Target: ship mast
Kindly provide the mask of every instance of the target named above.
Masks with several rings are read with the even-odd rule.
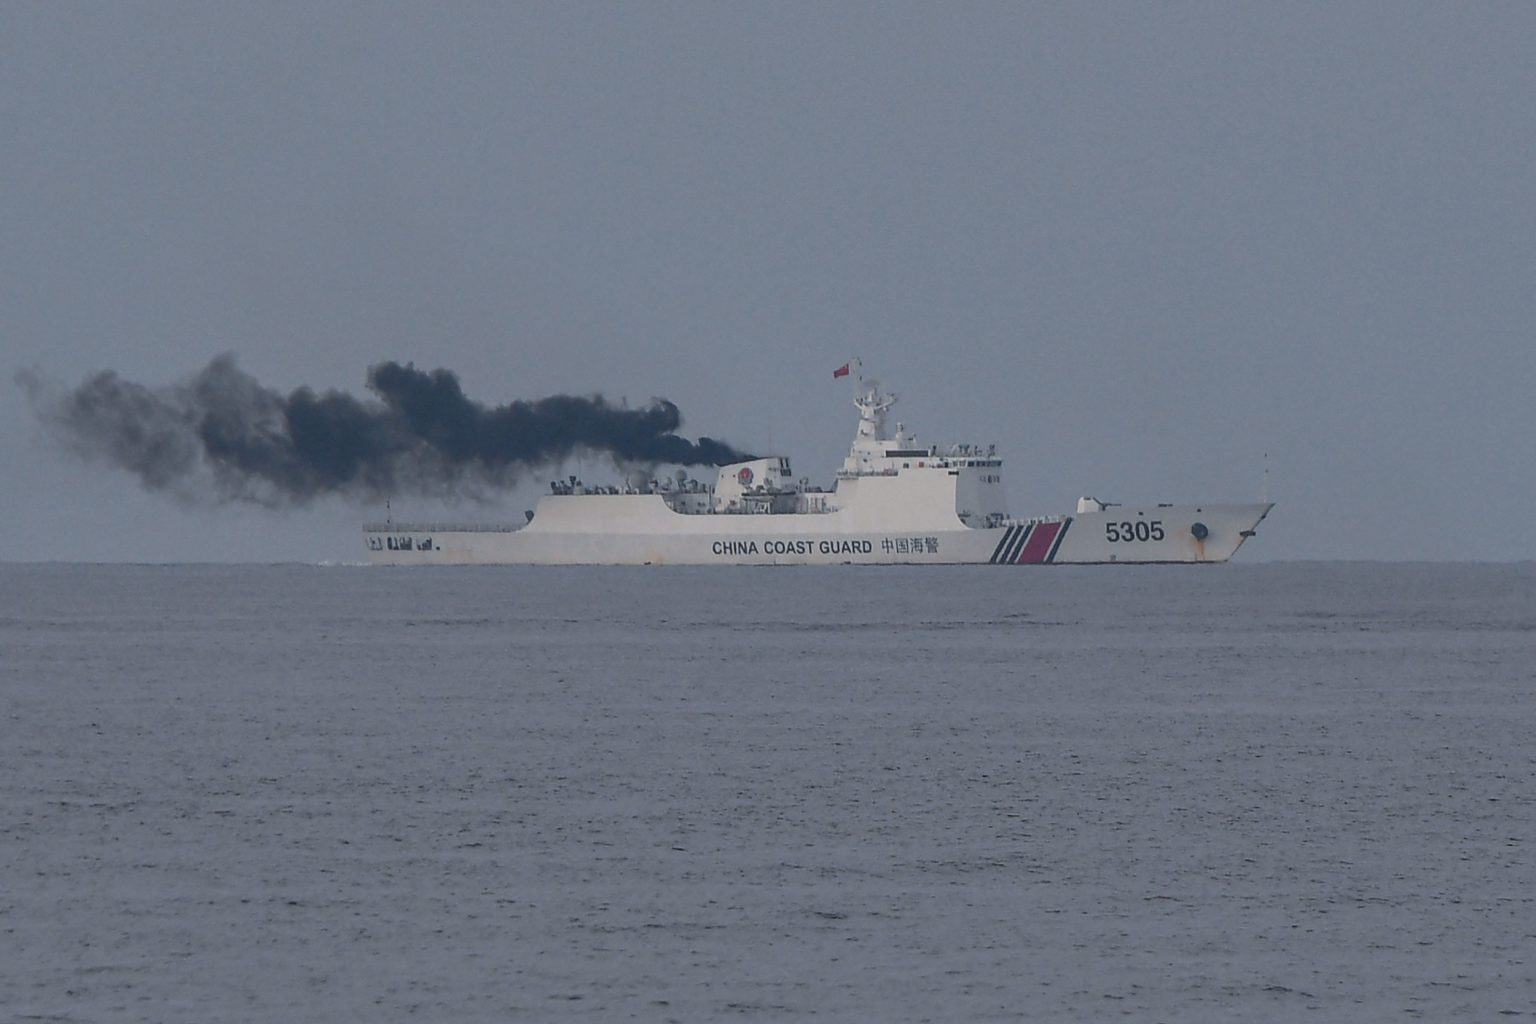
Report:
[[[853,405],[859,410],[860,417],[854,439],[840,475],[859,475],[875,471],[879,460],[884,459],[886,446],[892,439],[887,424],[887,414],[900,397],[895,393],[886,391],[878,380],[864,378],[860,362],[855,359],[852,363],[859,368]]]

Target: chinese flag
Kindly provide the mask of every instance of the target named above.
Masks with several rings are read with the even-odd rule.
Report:
[[[835,369],[833,375],[834,379],[849,375],[850,369],[850,363],[845,363],[837,369]]]

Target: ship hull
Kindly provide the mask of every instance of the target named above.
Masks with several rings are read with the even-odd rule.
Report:
[[[1120,506],[981,529],[969,528],[955,520],[934,527],[915,520],[881,528],[842,514],[770,515],[679,515],[654,496],[571,496],[546,498],[531,523],[519,529],[377,524],[364,528],[370,561],[383,565],[739,565],[936,564],[1009,565],[1219,563],[1230,558],[1267,515],[1271,504]]]

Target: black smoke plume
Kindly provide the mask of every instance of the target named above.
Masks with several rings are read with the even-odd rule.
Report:
[[[276,506],[301,504],[330,494],[373,499],[406,492],[439,497],[480,496],[515,483],[521,472],[575,455],[606,454],[623,466],[727,464],[753,457],[708,437],[694,442],[675,434],[682,421],[676,405],[660,397],[635,410],[613,404],[601,396],[562,395],[490,407],[465,397],[455,373],[387,362],[370,367],[366,382],[376,399],[301,387],[286,395],[262,385],[225,354],[179,385],[150,388],[102,370],[73,390],[61,391],[32,373],[17,374],[39,418],[58,439],[82,457],[106,462],[134,474],[145,488],[193,502],[209,498]]]

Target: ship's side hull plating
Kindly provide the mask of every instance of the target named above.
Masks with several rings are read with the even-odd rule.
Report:
[[[549,564],[669,565],[966,564],[1007,565],[1224,562],[1232,556],[1272,507],[1267,503],[1188,506],[1117,507],[982,529],[956,524],[933,530],[915,522],[896,529],[876,529],[843,515],[677,515],[652,496],[576,496],[546,500],[531,523],[517,531],[375,524],[364,535],[374,564]],[[589,520],[582,504],[603,512]]]

